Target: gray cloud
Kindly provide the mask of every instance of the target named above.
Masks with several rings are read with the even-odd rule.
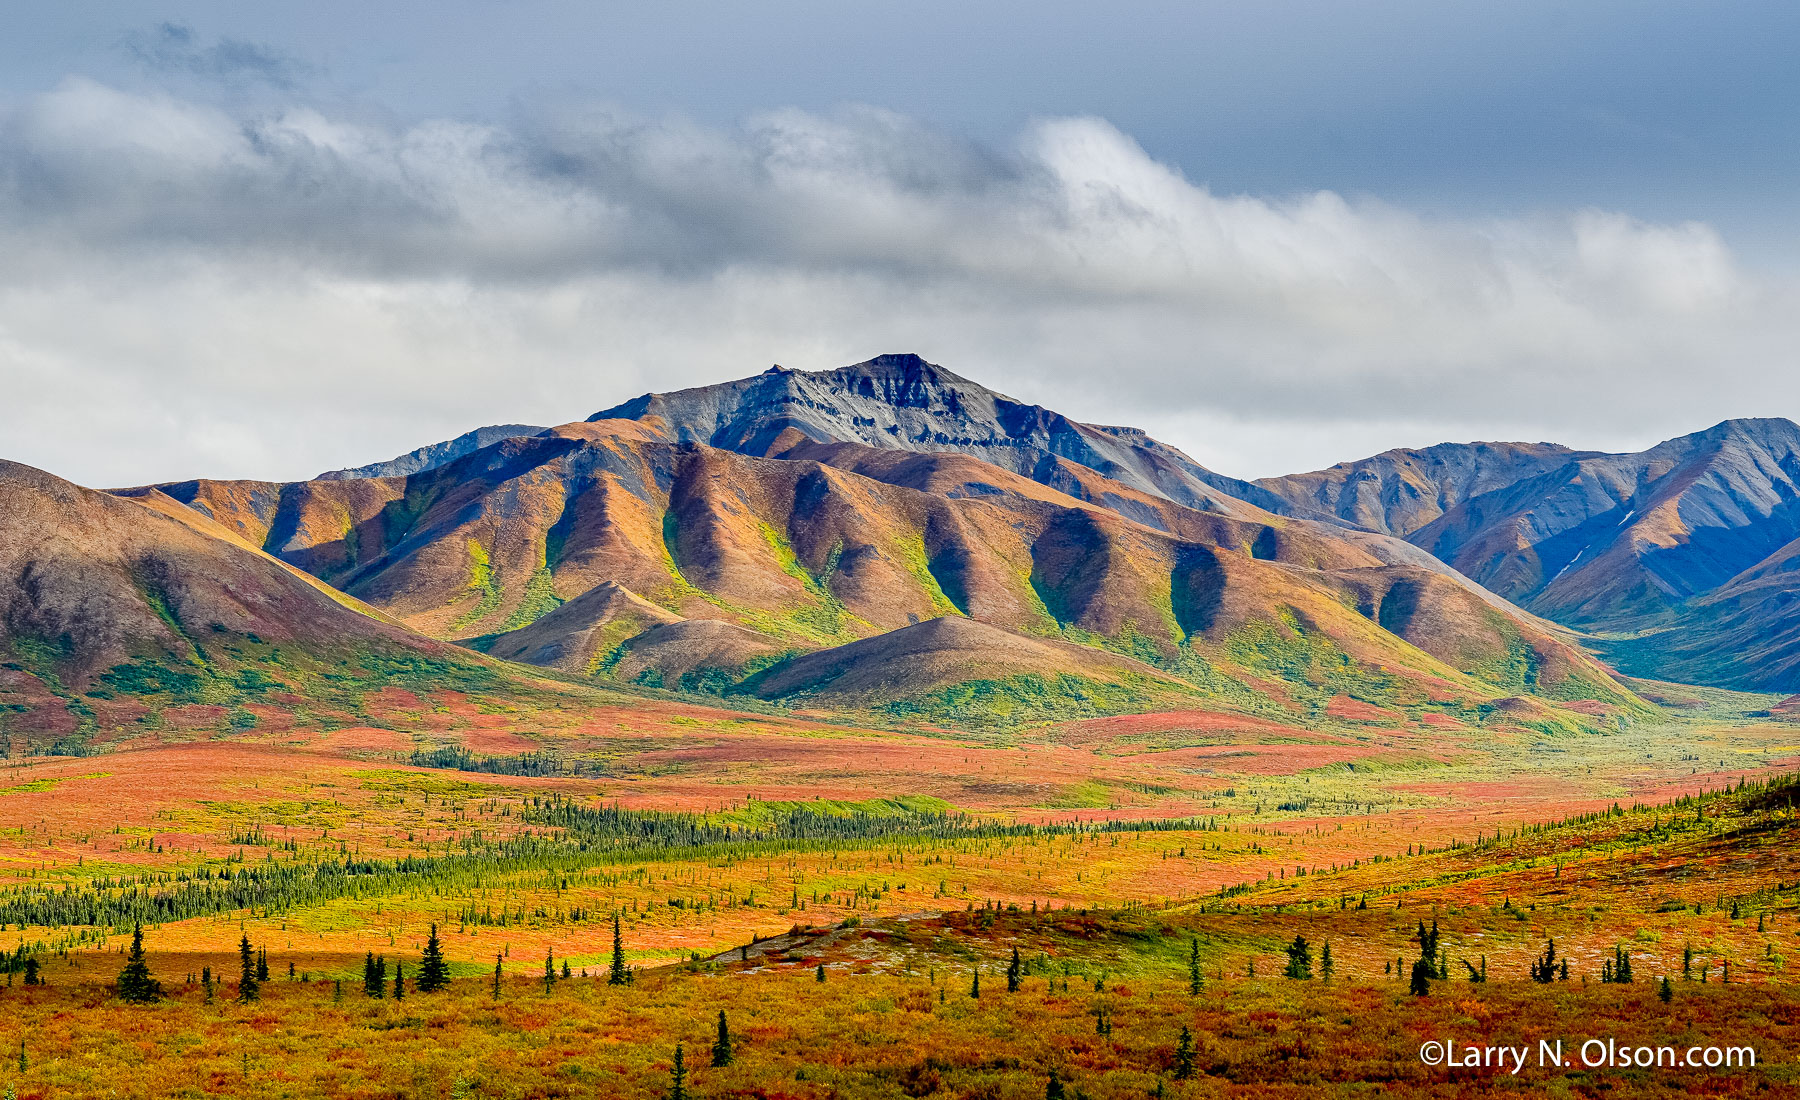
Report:
[[[1194,184],[1099,118],[1042,119],[1004,147],[973,146],[875,108],[769,112],[728,130],[580,105],[526,111],[504,126],[446,119],[390,128],[298,106],[255,115],[73,79],[0,115],[0,374],[17,397],[0,410],[8,454],[90,482],[124,483],[179,476],[295,476],[371,460],[487,422],[572,420],[639,390],[714,381],[767,366],[824,367],[891,350],[916,350],[965,373],[1084,418],[1138,423],[1235,475],[1305,469],[1392,445],[1466,436],[1556,438],[1583,445],[1637,445],[1730,415],[1800,413],[1800,384],[1789,379],[1798,303],[1790,285],[1745,267],[1708,225],[1650,223],[1600,209],[1524,218],[1444,219],[1327,192],[1278,198],[1217,194]]]
[[[130,32],[120,37],[119,48],[127,57],[152,73],[183,76],[226,85],[260,84],[285,91],[296,87],[315,70],[312,65],[271,47],[226,36],[206,45],[189,25],[166,21],[150,29]]]

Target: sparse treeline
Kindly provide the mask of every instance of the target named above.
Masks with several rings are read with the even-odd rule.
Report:
[[[802,806],[781,809],[759,825],[743,825],[718,815],[589,808],[559,797],[533,799],[521,807],[520,818],[547,831],[526,830],[497,840],[478,831],[460,839],[461,852],[371,860],[347,854],[318,860],[246,861],[234,856],[221,866],[127,876],[96,876],[85,887],[21,885],[0,889],[0,926],[92,929],[95,936],[191,918],[243,911],[277,913],[345,898],[379,897],[409,891],[451,896],[482,889],[503,876],[532,871],[570,873],[599,864],[696,859],[748,860],[847,847],[1048,839],[1176,830],[1203,831],[1206,823],[1194,821],[1068,823],[1041,825],[984,821],[961,814],[921,812],[831,814]],[[488,924],[489,915],[464,906],[463,920]],[[290,841],[271,841],[291,851]]]
[[[456,770],[465,772],[527,777],[605,778],[611,774],[607,768],[587,761],[565,758],[551,752],[536,752],[498,756],[478,755],[458,746],[447,746],[429,750],[414,750],[404,761],[413,766]]]

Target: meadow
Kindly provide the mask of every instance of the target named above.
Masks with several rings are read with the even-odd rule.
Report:
[[[679,1044],[688,1096],[1292,1096],[1379,1091],[1746,1095],[1794,1086],[1793,938],[1800,935],[1800,876],[1791,770],[1800,740],[1763,697],[1694,692],[1652,718],[1595,734],[1466,727],[1341,700],[1305,730],[1242,714],[1195,710],[965,732],[799,712],[722,712],[658,692],[592,692],[545,681],[536,696],[381,689],[323,721],[258,707],[254,727],[194,709],[96,756],[11,758],[0,775],[0,1051],[0,1084],[18,1096],[671,1096]],[[1420,1043],[1447,1035],[1483,1047],[1558,1039],[1754,1046],[1755,1068],[1446,1068],[1421,1064]],[[138,1006],[118,995],[133,930],[139,926],[161,1000]],[[416,985],[434,924],[451,977],[443,991]],[[256,999],[239,1002],[244,942],[268,971]],[[731,1029],[730,1065],[712,1065],[720,1011]],[[1531,977],[1549,945],[1568,979]],[[380,959],[382,997],[365,993],[366,965]],[[1635,980],[1610,981],[1623,956]]]

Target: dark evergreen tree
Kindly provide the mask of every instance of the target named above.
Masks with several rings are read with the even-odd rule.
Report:
[[[150,975],[143,946],[143,931],[141,924],[135,926],[132,942],[127,961],[118,978],[118,991],[121,999],[131,1003],[153,1003],[161,999],[163,990],[159,982]]]
[[[449,972],[437,931],[437,926],[434,922],[430,927],[430,934],[423,950],[416,986],[417,991],[428,993],[440,991],[448,985]]]
[[[492,996],[495,1001],[499,1000],[501,995],[502,961],[501,955],[497,953],[495,966],[493,976],[493,981]]]
[[[729,1066],[734,1058],[726,1014],[722,1009],[718,1015],[717,1036],[712,1052],[712,1066],[716,1068]]]
[[[1312,966],[1312,956],[1309,945],[1303,936],[1297,935],[1294,941],[1285,949],[1289,960],[1283,974],[1288,978],[1295,980],[1309,980],[1313,977]]]
[[[1323,980],[1329,982],[1334,972],[1334,961],[1332,957],[1330,944],[1328,939],[1323,946],[1320,958],[1320,973]]]
[[[1045,1100],[1067,1100],[1064,1085],[1057,1071],[1052,1069],[1046,1085]]]
[[[1553,937],[1547,943],[1545,954],[1531,964],[1530,973],[1532,980],[1541,984],[1548,984],[1556,980],[1557,961]]]
[[[629,980],[622,943],[621,919],[616,911],[613,918],[613,947],[608,981],[610,985],[625,985]]]
[[[678,1044],[675,1052],[671,1075],[671,1085],[667,1095],[667,1100],[687,1100],[688,1095],[685,1084],[687,1073],[685,1065],[683,1045]]]
[[[266,983],[269,979],[269,973],[266,949],[262,949],[257,952],[256,976],[258,983]]]
[[[546,995],[551,992],[556,978],[554,966],[553,953],[547,949],[544,973],[544,980]]]
[[[973,971],[970,995],[972,999],[978,999],[980,995],[979,970]]]
[[[1019,991],[1022,973],[1022,961],[1017,947],[1015,945],[1006,973],[1007,993],[1015,993]]]
[[[816,972],[816,982],[823,983],[826,981],[826,972],[824,964],[822,962],[817,965]]]
[[[1202,984],[1197,937],[1191,941],[1189,973],[1189,991],[1191,996],[1197,996],[1201,993]]]
[[[238,988],[237,999],[238,1003],[243,1004],[258,1000],[260,996],[259,984],[255,976],[255,956],[246,933],[240,940],[240,956],[241,974]]]
[[[405,995],[405,986],[403,974],[403,964],[397,960],[395,967],[395,972],[393,990],[393,996],[396,1001],[403,1000]]]
[[[1428,996],[1430,991],[1430,982],[1435,976],[1435,967],[1428,960],[1421,958],[1414,962],[1411,969],[1410,982],[1410,991],[1412,995],[1421,997]]]
[[[1189,1028],[1184,1025],[1178,1041],[1176,1055],[1175,1078],[1184,1081],[1192,1076],[1195,1070],[1196,1054],[1193,1037]]]
[[[1658,992],[1658,996],[1663,1003],[1667,1004],[1671,1002],[1673,998],[1673,988],[1669,978],[1666,976],[1662,978]]]

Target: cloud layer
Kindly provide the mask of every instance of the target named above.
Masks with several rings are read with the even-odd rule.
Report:
[[[446,119],[399,127],[302,107],[254,114],[75,80],[0,112],[0,420],[7,455],[92,484],[116,484],[192,476],[295,477],[375,459],[488,422],[573,420],[634,393],[751,374],[773,361],[810,370],[904,349],[1081,418],[1139,423],[1225,472],[1252,476],[1314,467],[1390,446],[1480,436],[1633,447],[1728,416],[1800,414],[1800,385],[1790,369],[1800,307],[1792,287],[1741,265],[1709,226],[1651,224],[1591,209],[1522,219],[1448,220],[1327,192],[1274,198],[1213,194],[1148,156],[1132,139],[1098,118],[1043,119],[1002,149],[969,145],[885,111],[771,112],[727,131],[574,103],[522,111],[503,127]],[[171,64],[226,64],[158,39]]]

